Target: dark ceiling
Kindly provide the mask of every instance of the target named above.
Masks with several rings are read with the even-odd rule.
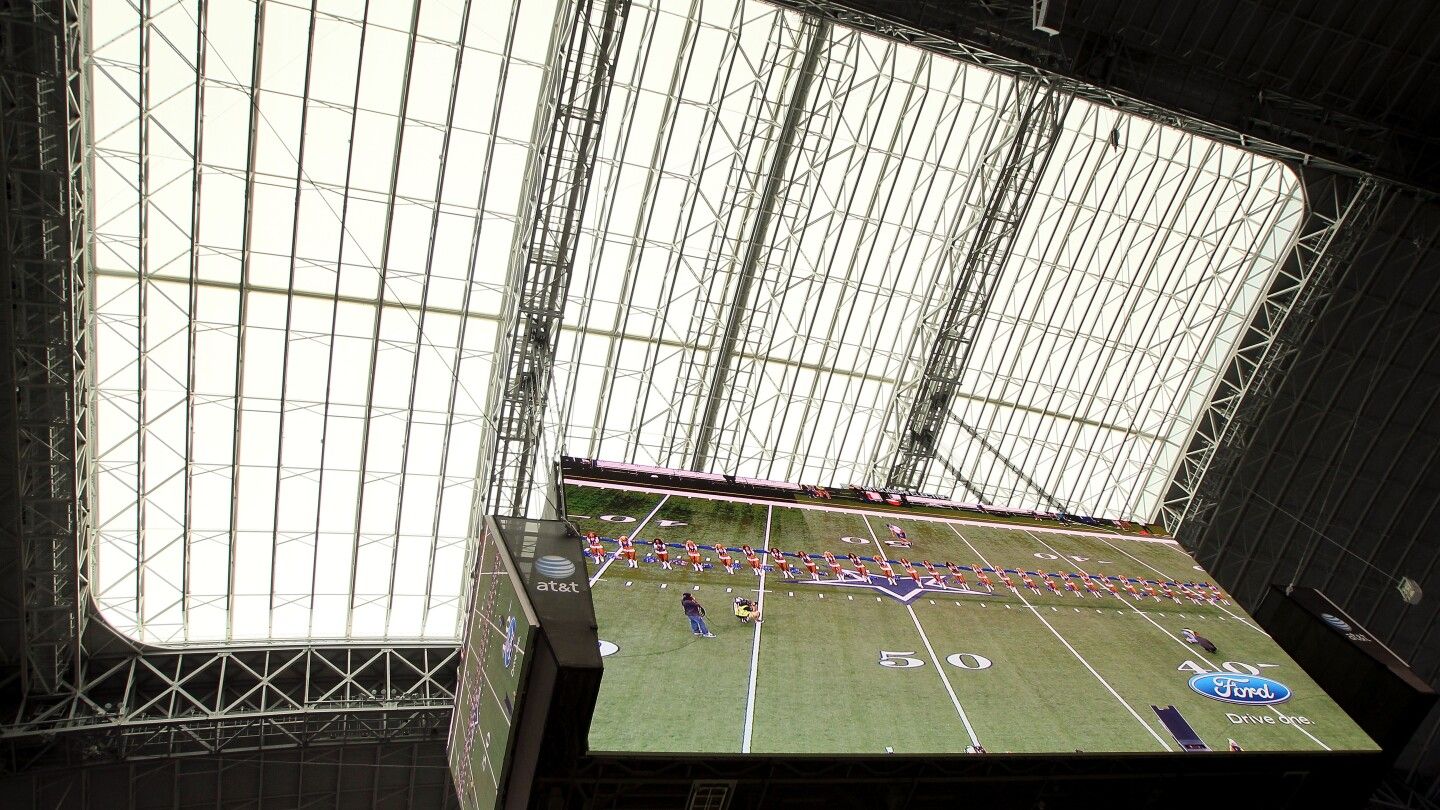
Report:
[[[1440,94],[1434,93],[1440,69],[1440,4],[1423,0],[1214,0],[1207,2],[1157,2],[1141,0],[1050,0],[1051,9],[1059,9],[1059,35],[1052,36],[1033,29],[1031,0],[777,0],[782,5],[843,7],[871,14],[1083,81],[1254,137],[1421,189],[1440,193]]]
[[[1434,685],[1440,686],[1440,542],[1433,528],[1440,512],[1440,310],[1440,204],[1413,195],[1391,194],[1370,233],[1319,314],[1221,494],[1211,525],[1198,535],[1181,528],[1180,539],[1247,604],[1255,605],[1268,583],[1309,585],[1323,590]],[[1418,769],[1428,792],[1435,792],[1440,753],[1436,738],[1438,710],[1428,720],[1399,763],[1407,770]],[[1427,594],[1419,605],[1406,605],[1394,588],[1400,575],[1419,581]]]

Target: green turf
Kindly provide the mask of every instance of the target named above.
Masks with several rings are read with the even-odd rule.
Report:
[[[734,620],[730,601],[740,595],[757,598],[760,582],[736,552],[736,574],[716,567],[690,572],[683,549],[671,549],[675,571],[642,561],[636,570],[611,561],[592,588],[601,638],[620,647],[608,657],[590,737],[591,750],[616,752],[895,753],[960,753],[976,739],[990,752],[1155,751],[1178,747],[1150,707],[1174,705],[1214,750],[1233,739],[1247,750],[1368,749],[1374,745],[1237,606],[1028,592],[1012,593],[995,580],[995,594],[929,588],[907,604],[870,588],[785,581],[773,569],[764,576],[764,623],[757,627]],[[872,555],[923,561],[1197,581],[1209,579],[1177,545],[1140,539],[776,504],[571,484],[566,504],[578,527],[611,538],[623,532],[650,541],[767,545],[790,551],[856,553],[878,574]],[[1218,703],[1187,688],[1192,671],[1261,665],[1265,674],[1291,687],[1293,698],[1273,708]],[[679,598],[688,589],[706,606],[715,639],[691,636]],[[1293,724],[1233,724],[1230,716],[1277,717],[1277,713],[1308,717],[1308,736]],[[1181,627],[1191,627],[1220,646],[1213,656],[1179,639]],[[896,545],[886,523],[898,524],[908,536],[909,548]],[[881,666],[886,651],[894,662],[913,666]],[[978,589],[977,577],[967,572],[969,588]]]

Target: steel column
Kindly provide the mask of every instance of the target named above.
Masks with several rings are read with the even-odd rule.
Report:
[[[488,473],[488,504],[479,512],[523,517],[530,505],[551,377],[584,210],[629,7],[629,0],[579,0],[558,38],[561,50],[556,54],[548,122],[539,126],[540,142],[532,168],[529,222],[517,231],[526,235],[513,256],[508,298],[500,332],[495,376],[488,410],[493,420],[493,462]]]
[[[923,491],[941,431],[952,417],[1013,472],[1019,470],[950,409],[1000,277],[1058,138],[1070,98],[1050,82],[1022,80],[1016,84],[1012,115],[1015,122],[1008,145],[995,172],[985,205],[963,258],[957,280],[943,312],[937,332],[906,413],[886,486],[909,491]],[[1022,475],[1023,480],[1059,509],[1066,508],[1031,479]]]
[[[769,246],[772,221],[782,203],[783,190],[788,183],[791,158],[808,106],[810,94],[830,33],[830,23],[808,17],[803,23],[801,34],[805,50],[785,106],[783,122],[776,136],[752,220],[743,244],[743,252],[736,272],[736,288],[719,341],[719,353],[711,369],[705,391],[705,402],[691,462],[691,470],[705,471],[711,459],[722,405],[737,392],[737,380],[732,370],[743,324],[751,317],[751,292]]]
[[[77,659],[88,599],[83,554],[89,536],[86,314],[87,310],[86,205],[83,197],[86,141],[83,115],[87,89],[80,63],[82,31],[79,4],[54,1],[8,4],[0,15],[4,41],[0,81],[0,122],[5,182],[3,267],[14,341],[12,392],[18,440],[16,474],[19,556],[2,564],[20,566],[24,659],[20,672],[23,691],[46,694],[59,690]]]

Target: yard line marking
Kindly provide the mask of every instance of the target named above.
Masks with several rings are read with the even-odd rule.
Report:
[[[941,666],[941,662],[934,650],[932,645],[912,607],[907,604],[906,609],[912,619],[933,664],[964,726],[974,745],[980,746],[978,738],[949,680]]]
[[[906,609],[912,619],[933,664],[958,714],[961,721],[975,746],[979,746],[980,742],[955,692],[944,671],[941,667],[941,663],[911,606],[907,604]],[[880,549],[882,559],[889,557],[870,524],[868,518],[862,515],[862,519],[875,546]]]
[[[1126,556],[1146,567],[1158,575],[1168,580],[1173,579],[1155,567],[1107,541],[1102,536],[1100,540]],[[1263,634],[1268,635],[1263,629],[1247,620],[1243,617],[1226,609],[1223,605],[1215,604],[1220,610],[1245,625]]]
[[[1211,672],[1227,672],[1203,656],[1198,649],[1191,649],[1192,645],[1172,633],[1153,619],[1146,612],[1138,610],[1130,603],[1129,607],[1167,636],[1179,644],[1197,659],[1206,664]],[[1328,751],[1332,749],[1300,725],[1292,722],[1290,725],[1303,733],[1323,749]],[[1272,705],[1265,707],[1283,718],[1284,714]],[[1059,554],[1052,548],[1051,553]]]
[[[1313,741],[1323,749],[1327,751],[1333,750],[1330,747],[1317,738],[1301,725],[1292,721],[1289,725],[1298,730]],[[1285,715],[1272,705],[1266,707],[1275,714],[1283,718]]]
[[[665,494],[645,518],[637,525],[630,536],[636,539],[643,528],[655,515],[668,500],[670,494]],[[608,558],[589,580],[588,584],[592,588],[618,556],[618,549],[616,553]]]
[[[750,665],[741,753],[750,753],[753,729],[758,661],[760,649],[762,621],[755,621]],[[765,564],[770,546],[770,531],[773,507],[767,505],[767,513],[764,537],[764,547],[759,579],[759,592],[756,612],[764,619],[765,578]]]
[[[1027,599],[1016,590],[1015,594],[1025,606],[1029,609],[1099,682],[1166,751],[1174,750],[1135,710],[1043,616],[1035,607],[1031,606]],[[966,538],[952,525],[951,530],[968,546],[987,567],[994,568]]]
[[[1075,528],[1054,528],[1041,526],[1027,527],[1018,524],[962,518],[951,518],[934,515],[875,511],[853,508],[804,503],[781,503],[781,507],[876,517],[901,517],[908,520],[984,527],[1027,528],[1042,532],[1083,536],[1109,537],[1117,540],[1158,544],[1179,547],[1179,542],[1171,538],[1143,537]],[[777,502],[769,499],[715,494],[680,488],[664,489],[585,479],[574,479],[566,482],[578,486],[653,494],[680,492],[682,497],[721,501],[730,501],[770,506]]]

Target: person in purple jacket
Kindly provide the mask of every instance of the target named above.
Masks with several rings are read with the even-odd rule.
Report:
[[[710,632],[704,620],[705,610],[689,591],[682,595],[681,603],[694,635],[713,638],[714,634]]]

